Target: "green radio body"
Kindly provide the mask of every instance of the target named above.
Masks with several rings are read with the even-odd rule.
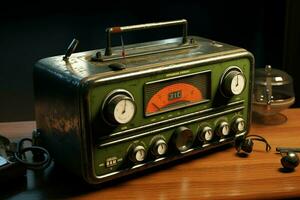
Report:
[[[250,127],[252,77],[254,61],[252,54],[241,48],[194,36],[186,36],[184,43],[182,37],[112,48],[107,54],[107,49],[96,50],[74,54],[68,59],[58,56],[42,59],[37,62],[34,69],[35,106],[37,128],[40,134],[38,138],[39,144],[48,150],[56,162],[79,175],[89,183],[96,184],[154,167],[217,147],[234,142],[236,138],[247,134]]]

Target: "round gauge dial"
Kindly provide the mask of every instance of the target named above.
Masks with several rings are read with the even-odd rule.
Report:
[[[110,99],[105,105],[105,107],[104,107],[106,111],[105,113],[105,117],[110,123],[115,124],[126,124],[130,122],[133,118],[136,112],[136,106],[134,100],[130,97],[124,94],[114,94]]]
[[[222,81],[222,90],[226,96],[229,96],[238,95],[242,93],[246,85],[246,80],[244,75],[243,74],[243,73],[236,69],[234,69],[225,74],[225,75]]]
[[[234,75],[231,82],[231,90],[234,95],[238,95],[241,94],[244,89],[245,85],[245,78],[241,73],[237,73],[239,74]]]

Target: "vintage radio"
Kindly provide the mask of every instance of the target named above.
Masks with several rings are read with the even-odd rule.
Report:
[[[199,37],[187,35],[187,20],[177,20],[173,21],[111,28],[107,28],[107,48],[103,49],[71,54],[77,43],[73,41],[65,56],[58,56],[42,59],[37,62],[34,69],[34,78],[36,121],[39,134],[38,138],[39,144],[47,149],[53,157],[55,161],[83,177],[88,183],[95,184],[110,180],[160,165],[230,143],[234,142],[236,138],[247,134],[250,124],[252,71],[253,72],[253,55],[244,49]],[[181,37],[117,47],[111,47],[111,38],[112,34],[144,29],[157,28],[163,28],[167,26],[183,26],[183,36]]]

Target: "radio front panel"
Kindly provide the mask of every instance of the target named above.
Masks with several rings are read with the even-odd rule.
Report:
[[[70,45],[64,56],[56,56],[42,59],[37,62],[34,68],[34,82],[36,123],[38,131],[35,140],[40,145],[47,149],[57,163],[80,176],[87,182],[91,184],[97,184],[176,160],[230,143],[234,143],[237,137],[243,137],[248,133],[250,126],[252,76],[254,63],[254,59],[251,53],[244,49],[200,37],[187,35],[187,20],[177,20],[172,22],[152,23],[138,26],[114,27],[107,29],[107,48],[72,54],[78,44],[75,39]],[[163,27],[172,25],[182,25],[183,35],[180,37],[129,45],[118,47],[111,47],[111,34],[143,29]]]
[[[133,77],[129,80],[114,80],[104,83],[97,79],[88,92],[84,107],[89,115],[87,124],[91,125],[87,134],[92,136],[92,145],[91,152],[93,163],[93,174],[100,179],[115,175],[133,169],[142,168],[177,158],[186,154],[191,154],[226,143],[234,141],[235,137],[246,134],[249,124],[249,98],[251,74],[251,61],[247,56],[216,63],[198,64],[197,62],[185,63],[176,71],[161,73],[156,73]],[[227,75],[237,71],[237,75],[230,79],[230,84],[225,85]],[[238,84],[243,84],[240,92],[237,87]],[[227,96],[230,91],[235,89],[234,94]]]

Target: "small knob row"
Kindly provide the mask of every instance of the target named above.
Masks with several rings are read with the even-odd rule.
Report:
[[[198,134],[198,138],[202,141],[204,142],[208,142],[212,140],[215,134],[219,137],[224,138],[222,137],[227,137],[230,133],[231,127],[235,135],[236,134],[237,134],[244,131],[246,127],[245,126],[245,122],[243,118],[240,117],[236,118],[230,128],[230,126],[228,122],[224,121],[219,122],[214,132],[213,130],[209,125],[205,125],[203,128],[202,126]]]
[[[205,142],[209,142],[213,140],[215,134],[220,138],[227,137],[230,133],[231,127],[235,134],[245,131],[245,123],[244,118],[238,117],[233,123],[230,128],[229,122],[223,121],[219,122],[215,130],[215,131],[208,125],[203,126],[199,131],[197,136],[200,141]],[[191,148],[194,142],[194,138],[192,130],[183,126],[179,126],[181,127],[176,128],[172,138],[172,143],[175,148],[180,152],[184,152]],[[129,157],[132,162],[136,163],[143,162],[146,158],[147,153],[145,147],[140,144],[138,145],[133,145],[129,153]],[[153,143],[150,148],[151,155],[155,157],[159,157],[165,155],[168,149],[168,146],[166,142],[163,138],[157,138]]]
[[[206,143],[212,141],[215,135],[217,135],[219,139],[220,138],[224,138],[230,135],[230,131],[232,130],[234,134],[237,134],[244,131],[245,129],[245,122],[243,118],[239,117],[232,123],[231,127],[230,127],[229,123],[225,121],[220,121],[217,126],[215,130],[215,131],[208,125],[203,125],[205,126],[201,127],[197,135],[198,139],[202,142]],[[182,126],[177,128],[174,133],[173,139],[173,143],[174,145],[178,151],[182,152],[186,151],[191,148],[194,142],[194,139],[192,131],[188,128]]]
[[[134,145],[136,146],[132,146],[129,156],[130,160],[135,163],[138,163],[144,161],[146,158],[147,153],[145,147],[142,145]],[[157,157],[162,156],[167,152],[168,146],[164,139],[160,138],[155,141],[151,147],[151,152],[153,156]]]

